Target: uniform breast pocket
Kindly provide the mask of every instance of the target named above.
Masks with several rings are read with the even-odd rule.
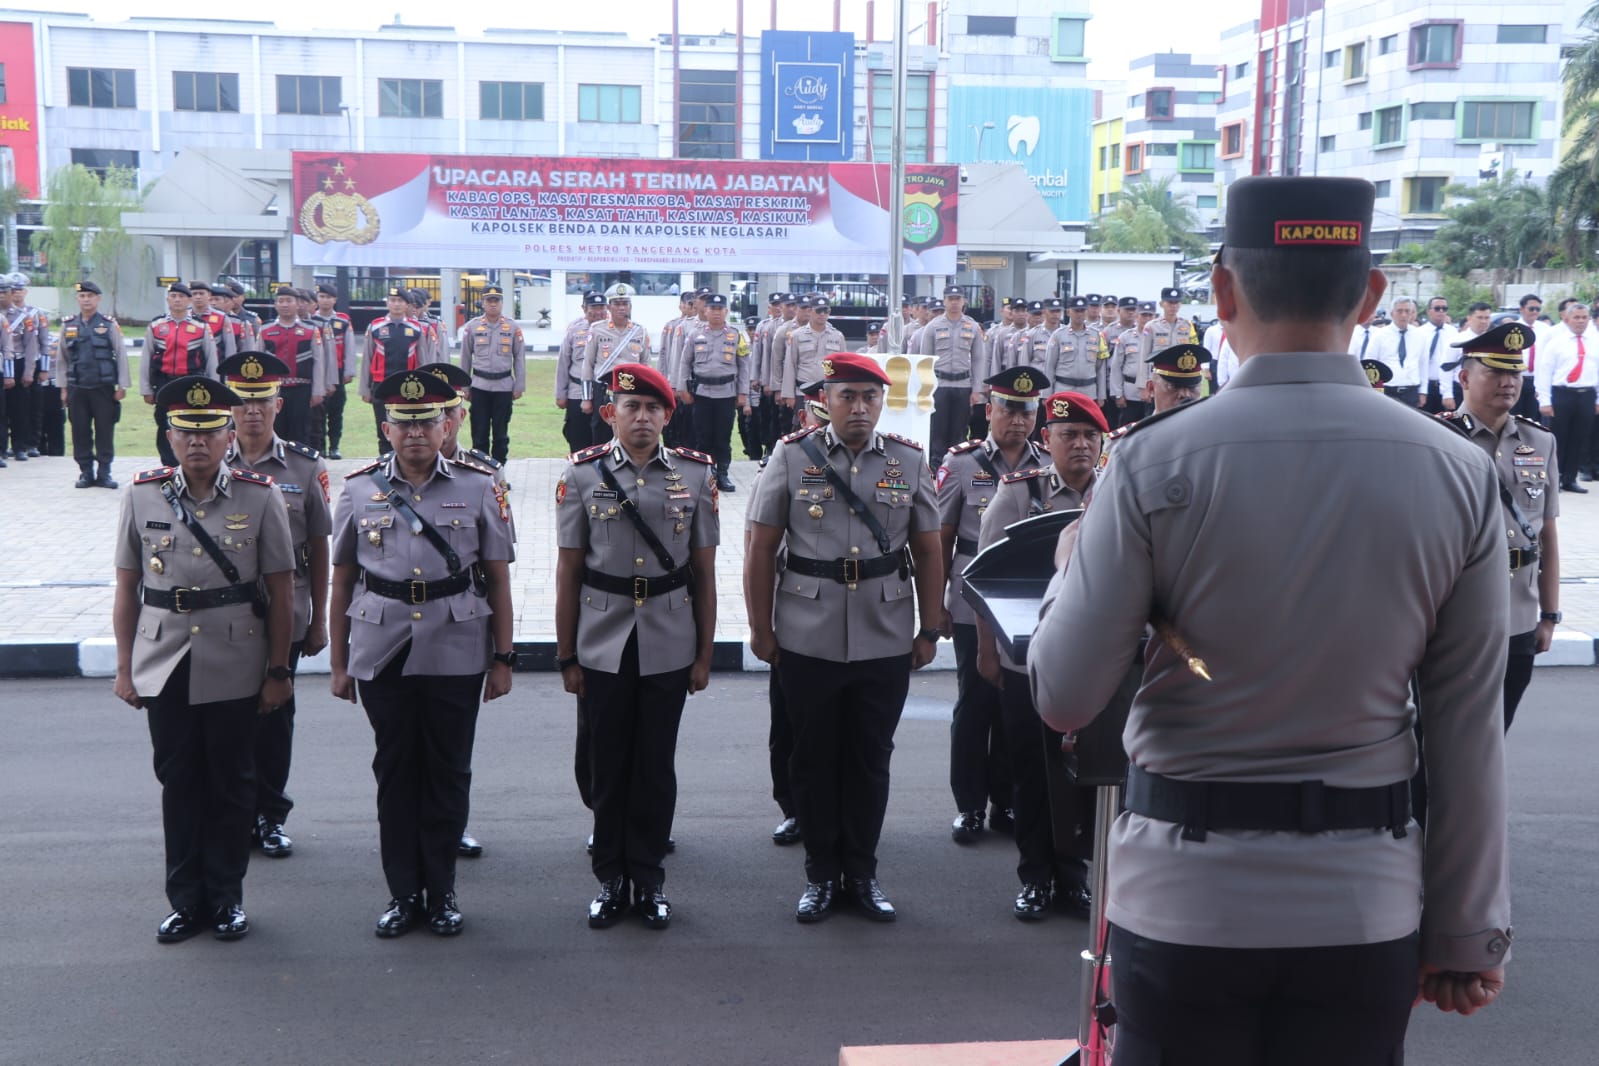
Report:
[[[598,545],[610,544],[613,540],[621,535],[619,523],[626,520],[620,512],[618,501],[615,497],[595,496],[588,501],[589,523],[589,535],[591,543]]]
[[[790,571],[785,571],[779,584],[780,590],[786,594],[814,600],[819,598],[822,579],[818,577],[801,574]]]
[[[664,530],[670,535],[666,539],[674,543],[681,542],[687,539],[692,524],[694,509],[691,501],[686,500],[678,502],[669,500],[664,506]]]
[[[393,513],[386,513],[359,518],[357,527],[362,543],[357,548],[358,555],[382,558],[397,550],[394,540],[401,531],[395,526]]]
[[[510,355],[512,352],[511,340],[502,340],[499,345],[499,352],[503,355]]]
[[[160,640],[162,625],[162,617],[153,610],[144,610],[138,621],[137,631],[140,638],[153,642]]]
[[[453,549],[464,556],[469,553],[476,554],[479,542],[479,529],[474,515],[469,511],[458,509],[450,509],[439,512],[431,521],[443,533]]]

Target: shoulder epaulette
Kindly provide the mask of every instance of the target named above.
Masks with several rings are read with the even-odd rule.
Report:
[[[458,468],[482,474],[491,476],[495,473],[495,469],[481,462],[469,452],[458,452],[456,457],[449,461]]]
[[[345,475],[346,480],[368,473],[381,465],[382,461],[381,459],[358,468]]]
[[[687,447],[680,446],[672,449],[675,455],[707,465],[715,465],[715,460],[710,455]]]
[[[1544,424],[1536,420],[1517,414],[1511,416],[1517,421],[1521,423],[1543,431],[1546,433],[1552,432]]]
[[[611,447],[610,442],[596,444],[574,453],[569,457],[569,461],[575,464],[590,462],[609,452]]]
[[[1121,426],[1111,432],[1107,439],[1110,440],[1119,440],[1132,430],[1139,422],[1135,421]]]
[[[1045,467],[1017,470],[1007,474],[1000,479],[1002,484],[1018,483],[1039,477],[1047,473],[1049,468]]]
[[[254,484],[261,487],[270,487],[275,483],[271,477],[247,469],[233,468],[230,476],[235,480],[245,483]]]
[[[474,459],[491,470],[498,470],[503,464],[496,460],[486,453],[474,448],[475,449],[467,449],[462,453]]]
[[[137,474],[134,480],[136,484],[162,481],[170,478],[175,472],[175,467],[160,467]]]
[[[781,439],[782,442],[791,443],[802,439],[808,435],[818,431],[819,427],[808,427],[789,434]]]
[[[1125,427],[1126,431],[1124,438],[1153,424],[1166,419],[1182,411],[1199,406],[1207,398],[1200,398],[1149,416]]]
[[[906,437],[890,432],[883,432],[882,435],[885,439],[890,439],[910,447],[919,452],[924,450],[921,443]]]
[[[283,443],[287,449],[306,458],[314,460],[322,458],[321,453],[317,450],[297,441],[285,440]]]
[[[981,447],[983,442],[980,438],[963,442],[952,447],[949,451],[953,454],[963,454],[974,450]],[[892,434],[885,434],[885,436],[892,436]]]

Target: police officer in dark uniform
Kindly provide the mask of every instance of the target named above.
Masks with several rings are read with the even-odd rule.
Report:
[[[146,403],[155,408],[156,440],[158,453],[166,466],[176,465],[176,458],[166,432],[167,426],[156,396],[161,387],[179,377],[191,375],[215,377],[217,358],[211,334],[191,313],[192,298],[188,286],[174,281],[167,290],[167,313],[149,322],[141,363],[141,391]]]
[[[375,925],[378,937],[398,937],[425,921],[437,936],[457,935],[465,923],[455,895],[455,862],[468,815],[471,757],[480,697],[490,701],[510,692],[515,658],[508,566],[515,553],[508,500],[491,475],[478,468],[442,458],[446,409],[458,394],[444,379],[420,370],[401,371],[378,385],[372,397],[384,406],[391,456],[348,475],[334,518],[330,650],[333,695],[354,702],[358,690],[375,734],[380,842],[384,873],[392,898]]]
[[[115,489],[117,484],[110,475],[114,453],[114,427],[120,416],[121,402],[130,383],[123,336],[117,323],[99,312],[101,289],[94,281],[82,281],[75,287],[78,313],[63,320],[57,356],[57,372],[72,431],[73,454],[81,473],[74,487],[85,488],[96,486]]]
[[[408,291],[397,287],[389,290],[386,299],[387,315],[369,322],[365,336],[366,341],[358,387],[360,398],[372,405],[378,432],[380,456],[393,450],[385,429],[386,422],[382,400],[375,395],[383,382],[425,362],[422,327],[409,317]]]

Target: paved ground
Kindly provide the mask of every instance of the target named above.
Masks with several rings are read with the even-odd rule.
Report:
[[[909,714],[900,727],[880,872],[902,915],[896,926],[876,926],[845,913],[818,927],[799,927],[790,916],[801,882],[801,854],[766,841],[777,812],[767,796],[764,679],[724,675],[688,706],[679,751],[680,797],[668,886],[679,916],[664,934],[631,924],[590,932],[582,919],[593,885],[580,845],[588,827],[570,776],[572,708],[549,675],[518,675],[514,694],[481,715],[471,824],[489,850],[460,874],[468,930],[454,942],[419,933],[394,943],[376,940],[370,926],[385,896],[376,852],[370,732],[359,709],[334,703],[316,682],[303,687],[294,775],[296,856],[253,864],[245,891],[255,933],[233,946],[203,938],[164,948],[152,936],[163,911],[158,799],[142,717],[112,700],[107,680],[5,681],[0,706],[0,895],[7,907],[0,947],[0,1064],[346,1063],[717,1064],[833,1064],[841,1044],[1056,1038],[1071,1034],[1085,924],[1060,918],[1027,927],[1009,917],[1015,850],[1003,837],[960,849],[948,840],[947,713],[954,680],[947,674],[917,676]],[[1599,1043],[1599,1016],[1591,1007],[1599,918],[1590,900],[1599,865],[1599,805],[1590,761],[1599,739],[1592,695],[1599,670],[1541,670],[1511,735],[1510,756],[1516,943],[1507,993],[1491,1010],[1470,1020],[1418,1009],[1406,1058],[1410,1066],[1510,1063],[1588,1066]]]

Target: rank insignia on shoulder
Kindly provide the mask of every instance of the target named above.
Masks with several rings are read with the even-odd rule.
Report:
[[[494,474],[494,470],[478,461],[467,453],[463,452],[458,454],[456,458],[450,461],[460,469],[491,476]]]
[[[1107,440],[1118,440],[1127,435],[1139,422],[1136,421],[1119,427],[1112,431]]]
[[[346,480],[368,473],[381,465],[382,460],[377,460],[350,472],[345,475]]]
[[[892,440],[910,447],[919,452],[924,450],[921,443],[906,437],[890,432],[884,432],[881,434],[884,438]]]
[[[981,447],[984,442],[981,440],[968,440],[952,447],[951,450],[954,454],[963,454],[974,450]],[[891,436],[891,434],[885,434],[885,436]]]
[[[710,455],[687,447],[679,447],[672,449],[674,454],[693,461],[708,465],[714,465],[715,460]]]
[[[161,467],[136,474],[135,483],[145,483],[165,480],[171,477],[176,469],[172,467]]]
[[[1003,476],[1001,480],[1003,485],[1022,482],[1036,478],[1046,473],[1048,468],[1033,468],[1014,471]]]
[[[1545,432],[1549,432],[1549,428],[1539,421],[1518,414],[1511,416],[1518,422],[1536,428]]]
[[[593,445],[574,453],[569,457],[569,461],[575,464],[590,462],[606,454],[611,448],[610,442]]]
[[[793,432],[781,438],[782,442],[789,443],[795,442],[813,433],[818,432],[819,427],[808,427],[803,429]]]
[[[284,443],[287,449],[309,459],[317,459],[321,458],[321,453],[317,450],[297,441],[285,440]]]
[[[490,469],[495,470],[499,469],[502,464],[483,451],[475,449],[466,449],[463,454],[469,456]]]
[[[233,478],[239,481],[264,487],[272,486],[274,483],[271,477],[250,470],[234,468],[231,472]]]

